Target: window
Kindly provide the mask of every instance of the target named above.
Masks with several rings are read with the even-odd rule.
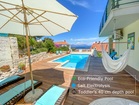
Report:
[[[132,44],[131,50],[134,50],[135,46],[135,32],[132,33],[128,34],[128,39],[127,40],[128,44],[127,42],[127,48],[129,48],[130,44],[131,41],[133,45]]]

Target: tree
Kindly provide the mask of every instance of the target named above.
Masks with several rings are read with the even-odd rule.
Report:
[[[36,37],[31,37],[33,36],[29,37],[29,40],[31,51],[32,49],[31,54],[34,54],[42,52],[55,52],[55,48],[53,40],[49,38],[45,38],[44,41],[38,42],[36,41]],[[17,38],[18,46],[20,53],[25,53],[26,49],[26,38],[27,37],[18,35],[12,34],[8,35],[11,37],[16,37]],[[39,38],[41,38],[40,36]]]
[[[44,44],[45,43],[48,50],[48,52],[53,52],[54,53],[56,48],[55,47],[53,40],[49,38],[45,38],[44,40]]]
[[[37,42],[34,37],[29,37],[29,41],[31,50],[36,48]]]
[[[24,50],[26,47],[26,38],[23,36],[17,36],[18,46],[20,50]]]
[[[55,48],[58,50],[65,51],[69,51],[69,47],[67,46],[63,46]]]

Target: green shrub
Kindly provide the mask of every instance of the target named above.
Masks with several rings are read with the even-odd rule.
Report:
[[[55,53],[56,52],[56,48],[54,47],[52,48],[51,48],[49,52],[51,53]]]
[[[35,51],[38,53],[42,52],[41,51],[40,47],[39,49],[38,47]]]
[[[66,46],[62,46],[64,47],[59,47],[55,49],[59,51],[61,50],[62,51],[69,51],[69,48]]]
[[[76,51],[76,48],[72,48],[72,51]]]
[[[33,55],[38,53],[34,50],[32,51],[31,52],[32,56]]]
[[[18,68],[22,70],[25,70],[25,63],[21,62],[18,64]]]
[[[31,54],[36,54],[42,52],[47,52],[49,50],[46,48],[38,48],[36,49],[31,51]]]
[[[102,53],[101,52],[97,52],[98,57],[102,57]]]
[[[49,50],[46,48],[39,48],[41,52],[47,52]]]

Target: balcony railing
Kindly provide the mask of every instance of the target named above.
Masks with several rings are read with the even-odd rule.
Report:
[[[104,24],[105,24],[112,9],[124,7],[128,7],[136,4],[139,3],[139,0],[108,0],[104,13],[101,21],[99,29],[99,34],[103,28]]]

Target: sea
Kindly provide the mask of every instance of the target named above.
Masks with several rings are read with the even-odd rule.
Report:
[[[80,49],[90,49],[91,46],[71,46],[71,48]]]

